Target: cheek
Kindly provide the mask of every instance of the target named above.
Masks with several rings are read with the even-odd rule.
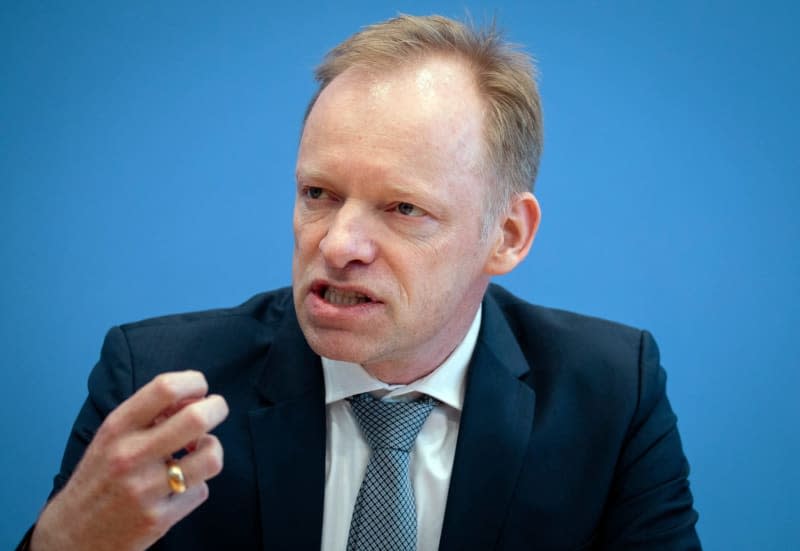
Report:
[[[420,277],[427,277],[427,284],[428,290],[443,298],[448,297],[445,302],[449,301],[451,297],[457,297],[463,294],[466,289],[471,286],[474,281],[481,276],[483,263],[487,254],[486,248],[474,239],[459,237],[441,244],[433,254],[431,254],[425,265],[419,268]]]
[[[294,231],[294,241],[293,260],[292,264],[293,268],[293,274],[295,278],[302,277],[303,273],[307,272],[313,260],[314,252],[319,249],[312,244],[310,236],[309,228],[305,226],[295,224]]]
[[[312,221],[305,217],[299,214],[295,210],[295,215],[293,221],[294,242],[295,248],[295,255],[303,255],[307,256],[317,250],[319,243],[325,234],[325,226],[319,221]]]
[[[419,247],[415,246],[393,247],[391,253],[386,256],[395,259],[393,272],[401,283],[410,301],[418,303],[418,307],[425,308],[436,308],[435,304],[456,276],[454,272],[459,270],[453,265],[453,258],[445,254],[446,250],[436,246]]]

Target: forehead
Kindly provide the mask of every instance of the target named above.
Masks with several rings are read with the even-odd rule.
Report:
[[[334,155],[337,148],[394,152],[397,157],[410,156],[417,160],[445,162],[450,167],[478,168],[483,156],[483,111],[471,74],[462,63],[450,59],[433,58],[403,66],[396,70],[376,72],[354,67],[337,76],[322,92],[308,116],[301,141],[299,161],[326,151]]]

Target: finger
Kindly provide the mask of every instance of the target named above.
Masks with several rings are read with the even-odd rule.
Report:
[[[224,398],[218,395],[212,395],[186,406],[182,410],[163,422],[145,432],[150,453],[155,456],[168,457],[177,451],[191,445],[205,434],[214,428],[226,418],[229,410]]]
[[[181,400],[176,403],[169,406],[158,415],[152,422],[153,425],[156,425],[164,421],[182,409],[186,406],[202,398],[198,397],[194,397],[190,398],[186,398]]]
[[[206,434],[198,440],[197,448],[195,452],[188,454],[181,458],[177,463],[182,470],[187,487],[191,487],[201,483],[215,476],[221,472],[223,465],[223,449],[217,437],[213,435]]]
[[[160,374],[140,389],[110,414],[107,420],[110,424],[114,425],[118,432],[125,432],[131,429],[147,427],[164,411],[182,401],[201,398],[208,392],[208,386],[203,374],[197,371],[181,371]]]

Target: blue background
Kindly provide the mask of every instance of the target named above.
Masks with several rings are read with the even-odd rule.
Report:
[[[85,396],[85,378],[97,358],[104,333],[113,324],[165,313],[237,304],[255,292],[289,283],[294,158],[302,114],[314,87],[310,72],[324,52],[362,25],[405,12],[462,16],[467,8],[477,21],[496,13],[511,40],[525,44],[539,59],[546,120],[546,145],[537,191],[545,216],[530,259],[501,283],[532,301],[611,318],[653,330],[669,375],[669,391],[693,470],[691,480],[701,518],[698,528],[707,549],[800,549],[798,368],[800,195],[797,126],[800,119],[800,52],[796,31],[800,10],[791,2],[497,2],[491,5],[469,2],[293,2],[281,8],[264,2],[2,2],[0,9],[0,333],[3,377],[0,416],[2,425],[0,547],[9,549],[34,519],[49,490],[71,422]]]

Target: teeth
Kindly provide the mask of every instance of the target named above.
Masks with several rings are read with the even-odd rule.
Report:
[[[325,291],[324,295],[324,299],[328,302],[335,305],[344,305],[346,306],[359,304],[371,301],[367,296],[356,292],[351,292],[338,290],[332,287],[328,287]]]

